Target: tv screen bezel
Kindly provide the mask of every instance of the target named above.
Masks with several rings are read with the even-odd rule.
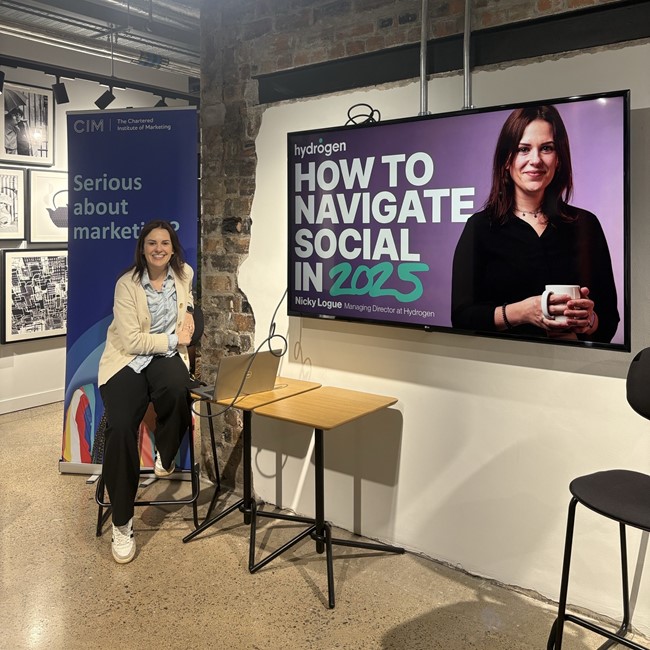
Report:
[[[293,196],[290,150],[291,138],[298,136],[311,136],[362,129],[377,130],[386,125],[395,125],[500,111],[511,111],[518,108],[540,105],[555,105],[589,101],[614,97],[623,99],[623,167],[622,171],[623,211],[623,287],[616,287],[623,292],[623,343],[607,343],[583,340],[568,340],[547,338],[504,331],[491,331],[397,321],[304,311],[294,307],[291,299],[295,293],[292,284],[293,275],[291,265],[294,260],[292,253],[293,240],[291,228],[288,229],[287,270],[287,316],[294,317],[394,327],[415,330],[514,341],[530,342],[579,348],[593,348],[624,352],[631,352],[630,291],[631,265],[630,250],[630,89],[623,89],[586,94],[510,103],[440,113],[399,118],[377,122],[327,127],[287,132],[287,195],[290,201]],[[288,219],[293,214],[289,208]]]

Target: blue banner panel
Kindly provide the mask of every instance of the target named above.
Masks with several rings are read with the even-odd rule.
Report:
[[[62,462],[91,463],[94,438],[103,413],[103,406],[97,384],[98,363],[104,347],[107,328],[112,319],[113,294],[116,280],[132,263],[137,239],[144,224],[153,219],[164,219],[174,224],[188,263],[196,270],[198,231],[198,119],[195,107],[74,112],[67,114],[69,195],[69,290],[68,299],[65,413],[62,452]],[[150,453],[143,453],[142,462],[150,466]]]

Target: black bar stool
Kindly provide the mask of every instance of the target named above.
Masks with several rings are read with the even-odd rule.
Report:
[[[136,499],[134,506],[163,505],[191,505],[193,509],[193,519],[195,528],[199,527],[197,507],[197,503],[200,493],[200,468],[199,463],[195,461],[194,446],[194,423],[192,419],[187,434],[188,440],[190,465],[189,469],[177,469],[170,477],[189,473],[192,486],[191,495],[185,498],[173,499]],[[101,536],[103,527],[111,512],[111,504],[106,497],[103,477],[101,474],[96,485],[95,500],[98,505],[98,511],[96,531],[96,536]],[[149,429],[155,421],[155,412],[151,403],[143,421]],[[140,472],[141,477],[155,477],[153,468],[142,468]],[[102,436],[106,425],[106,413],[100,422],[96,436]],[[141,425],[140,432],[145,428]],[[166,479],[158,479],[154,480],[168,480]],[[217,465],[216,470],[219,475]],[[141,482],[140,487],[144,487]]]
[[[547,645],[547,650],[561,650],[565,622],[574,623],[606,638],[601,650],[619,645],[638,650],[650,650],[626,637],[631,629],[631,613],[629,593],[626,534],[626,526],[650,532],[650,475],[623,469],[613,469],[582,476],[573,480],[569,487],[572,497],[569,508],[558,611],[558,616],[552,627]],[[623,619],[617,631],[609,630],[582,617],[566,612],[569,576],[576,507],[579,503],[598,514],[618,523],[621,553]],[[633,409],[646,419],[650,419],[650,348],[646,348],[636,355],[629,368],[626,385],[628,402]]]

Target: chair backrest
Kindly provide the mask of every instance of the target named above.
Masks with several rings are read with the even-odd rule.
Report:
[[[188,347],[188,352],[190,364],[189,372],[193,378],[196,371],[196,347],[202,337],[204,330],[204,316],[201,307],[195,304],[193,317],[194,321],[194,330],[192,338]]]
[[[192,338],[188,347],[196,346],[204,332],[204,316],[201,308],[199,305],[195,305],[194,308],[193,318],[194,322],[194,330]]]
[[[640,415],[650,420],[650,348],[645,348],[636,355],[631,363],[628,371],[626,384],[627,400],[631,407]]]

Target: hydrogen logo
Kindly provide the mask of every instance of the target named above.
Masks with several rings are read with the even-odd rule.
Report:
[[[331,156],[334,153],[345,152],[348,144],[345,142],[325,143],[322,137],[317,140],[317,142],[313,141],[303,147],[297,144],[294,145],[294,155],[301,159],[308,155],[323,155],[327,157]]]

